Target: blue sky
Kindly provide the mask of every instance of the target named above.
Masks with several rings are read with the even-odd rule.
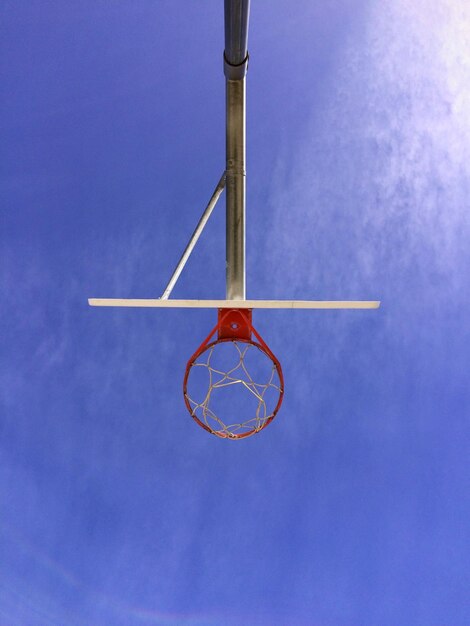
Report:
[[[2,2],[1,167],[0,625],[4,626],[291,625],[325,626],[468,625],[469,570],[469,323],[470,8],[464,0],[285,2],[253,1],[249,36],[247,186],[247,294],[252,298],[382,299],[380,311],[256,312],[254,323],[283,364],[286,398],[277,419],[259,435],[237,442],[218,440],[197,427],[184,408],[181,386],[186,361],[215,323],[214,311],[99,310],[87,307],[87,297],[154,297],[160,294],[224,167],[223,2]],[[224,204],[218,206],[174,292],[174,297],[224,297]]]

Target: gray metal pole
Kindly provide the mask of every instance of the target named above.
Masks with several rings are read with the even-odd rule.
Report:
[[[164,300],[168,299],[181,273],[205,226],[224,188],[225,182],[225,171],[217,185],[210,200],[199,221],[181,257],[161,297]]]
[[[225,0],[225,36],[224,71],[226,78],[226,299],[231,300],[244,300],[246,296],[245,285],[245,204],[246,188],[245,153],[245,109],[245,78],[248,62],[247,44],[249,5],[249,0]]]
[[[225,22],[225,58],[228,63],[233,66],[237,66],[243,64],[247,55],[248,26],[250,5],[250,0],[225,0],[224,4]]]
[[[244,300],[246,295],[245,290],[245,184],[246,177],[245,168],[245,79],[235,81],[227,80],[226,85],[226,295],[227,299]]]

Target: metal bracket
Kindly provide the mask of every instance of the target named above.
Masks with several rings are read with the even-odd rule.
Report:
[[[230,63],[227,59],[224,52],[224,74],[227,80],[242,80],[246,75],[248,67],[249,56],[248,52],[244,60],[239,64],[235,65]]]

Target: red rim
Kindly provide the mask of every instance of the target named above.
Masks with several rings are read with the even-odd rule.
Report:
[[[220,309],[218,322],[196,351],[190,358],[187,364],[183,384],[183,393],[186,406],[192,418],[206,431],[220,438],[231,439],[242,439],[257,433],[261,431],[273,421],[282,403],[284,394],[284,380],[281,366],[279,361],[253,326],[251,320],[251,309]],[[262,426],[240,434],[219,432],[212,429],[195,415],[188,398],[187,385],[189,374],[194,363],[202,354],[218,344],[231,341],[246,343],[252,345],[260,350],[273,362],[279,378],[280,388],[278,401],[275,408],[269,418],[264,422]],[[225,336],[222,330],[229,317],[235,313],[239,314],[242,321],[238,328],[229,330],[229,336]],[[211,338],[218,332],[218,338],[211,342]],[[257,341],[251,339],[251,333],[256,337]]]

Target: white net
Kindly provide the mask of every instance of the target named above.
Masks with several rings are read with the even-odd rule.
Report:
[[[204,426],[213,433],[221,437],[238,438],[252,434],[264,428],[273,418],[278,407],[282,392],[281,381],[276,363],[256,344],[239,340],[230,340],[209,345],[191,364],[187,382],[185,396],[192,415]]]

